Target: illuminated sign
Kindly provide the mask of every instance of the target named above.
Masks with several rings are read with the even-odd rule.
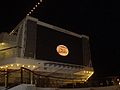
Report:
[[[66,46],[62,45],[58,45],[56,49],[59,55],[63,56],[67,56],[69,52],[68,48]]]

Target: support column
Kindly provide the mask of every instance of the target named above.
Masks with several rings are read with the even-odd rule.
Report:
[[[34,73],[30,72],[30,83],[33,84],[33,74]]]
[[[8,70],[6,68],[5,73],[5,86],[7,89],[8,83]]]

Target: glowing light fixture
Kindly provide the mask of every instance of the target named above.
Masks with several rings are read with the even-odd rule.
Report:
[[[24,67],[24,65],[21,66]]]
[[[86,71],[82,71],[85,73],[86,73]]]
[[[91,71],[88,71],[88,73],[91,73]]]
[[[31,12],[28,13],[31,14]]]
[[[31,13],[32,14],[33,11],[34,13],[35,8],[39,6],[37,5],[41,5],[39,4],[43,1],[41,0],[34,6],[36,7],[32,7],[34,8],[27,14],[28,17]]]
[[[34,64],[33,67],[34,68],[35,68]]]
[[[35,9],[35,7],[32,8]]]
[[[30,65],[27,66],[30,67]]]
[[[56,49],[59,55],[63,56],[67,56],[69,52],[68,48],[64,45],[58,45]]]
[[[116,80],[119,81],[119,78]]]
[[[19,66],[19,64],[16,65]]]
[[[37,7],[37,5],[34,6]]]
[[[5,45],[5,43],[1,43],[1,45]]]
[[[13,66],[13,64],[9,65],[12,66]]]
[[[92,76],[94,72],[90,72],[92,73],[87,77],[87,80]]]

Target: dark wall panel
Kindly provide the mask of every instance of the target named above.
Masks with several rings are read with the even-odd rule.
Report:
[[[27,27],[26,31],[27,30],[25,33],[26,35],[25,40],[26,42],[25,47],[25,51],[24,56],[27,57],[34,58],[35,57],[36,49],[36,37],[37,23],[36,22],[28,20],[26,26],[27,24],[26,29]]]

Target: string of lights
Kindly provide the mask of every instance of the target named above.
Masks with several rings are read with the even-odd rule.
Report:
[[[27,16],[31,15],[34,11],[42,2],[42,0],[38,0],[40,1],[28,12],[30,13],[27,13]]]

